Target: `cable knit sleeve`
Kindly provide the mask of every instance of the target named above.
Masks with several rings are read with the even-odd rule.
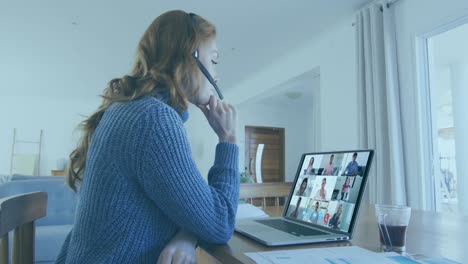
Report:
[[[239,193],[238,152],[238,146],[230,143],[219,143],[216,147],[215,162],[208,175],[208,185],[203,179],[193,159],[184,126],[180,118],[174,110],[166,106],[164,107],[153,107],[147,112],[142,132],[144,140],[137,158],[138,162],[138,179],[146,195],[173,221],[180,227],[194,234],[199,238],[210,243],[226,243],[232,235],[234,227]]]

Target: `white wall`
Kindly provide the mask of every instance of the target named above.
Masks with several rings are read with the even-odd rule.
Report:
[[[278,59],[275,63],[259,72],[254,74],[252,78],[240,83],[226,94],[227,101],[238,105],[244,101],[307,71],[320,67],[320,76],[321,120],[310,124],[309,131],[313,131],[314,127],[319,127],[322,139],[313,150],[325,150],[353,148],[357,147],[357,123],[355,55],[355,34],[354,29],[351,25],[352,17],[348,17],[335,25],[321,35],[311,36],[311,41],[305,43],[295,50],[291,50],[289,55]],[[13,127],[43,128],[45,132],[45,140],[52,133],[59,133],[65,135],[70,135],[73,129],[82,118],[72,118],[74,113],[81,112],[88,114],[97,107],[98,103],[80,103],[72,102],[66,103],[58,99],[51,99],[45,104],[40,104],[23,97],[24,106],[29,105],[22,114],[11,116],[2,126],[2,145],[9,149],[9,134]],[[192,147],[193,154],[203,175],[206,175],[214,157],[214,150],[217,139],[201,113],[196,108],[191,110],[191,116],[187,124],[187,129]],[[45,171],[52,169],[55,159],[67,154],[76,142],[71,140],[67,142],[52,143],[49,137],[44,144],[54,144],[66,146],[61,149],[45,145],[44,150],[55,149],[51,154],[45,153],[44,157],[50,159],[49,164],[42,166]],[[110,78],[124,73],[125,66],[117,69],[106,69],[106,75],[98,78],[93,75],[93,82],[86,85],[96,86],[96,95]],[[48,106],[34,118],[34,125],[23,124],[25,115],[30,111],[34,112],[44,106]],[[53,76],[46,66],[37,66],[35,76]],[[1,149],[2,161],[6,157],[9,164],[9,151]],[[2,103],[1,111],[8,111],[13,105]],[[22,52],[15,52],[12,46],[5,49],[15,53],[11,58],[20,56]],[[9,166],[1,165],[1,172],[9,172]],[[65,85],[71,83],[55,81],[53,85]],[[70,89],[80,89],[80,85],[70,85]],[[67,66],[66,62],[57,61],[56,64]],[[91,65],[96,62],[82,61],[86,65]],[[40,85],[48,85],[42,77]],[[10,89],[24,89],[17,85]],[[2,97],[2,101],[14,101],[7,98]],[[72,109],[68,113],[58,109]],[[30,85],[35,82],[31,80],[24,85]],[[297,162],[295,161],[289,166],[295,167]],[[7,65],[3,63],[4,69],[8,69]],[[80,65],[73,65],[78,70]],[[243,153],[239,160],[243,161]],[[263,124],[273,126],[275,124]]]
[[[307,109],[297,107],[293,105],[281,108],[271,105],[250,103],[237,106],[238,117],[237,130],[237,140],[239,147],[239,169],[241,173],[244,169],[245,165],[245,126],[264,126],[285,128],[285,181],[293,181],[302,153],[312,151],[313,143],[308,136],[310,133],[309,127],[304,124],[313,123],[311,116],[307,116],[308,112]],[[218,142],[218,138],[209,125],[204,116],[196,107],[190,107],[189,112],[190,116],[186,124],[186,128],[191,145],[193,158],[194,158],[203,177],[206,177],[210,167],[213,165],[216,145]]]
[[[0,174],[10,173],[10,160],[13,128],[17,127],[19,139],[34,140],[38,138],[40,129],[44,129],[44,137],[40,175],[50,175],[50,170],[55,168],[57,158],[67,157],[77,142],[72,136],[73,129],[84,119],[79,114],[88,115],[98,108],[100,101],[98,96],[106,86],[110,79],[121,76],[129,70],[132,63],[136,45],[141,32],[130,30],[126,33],[127,39],[123,42],[121,35],[108,30],[113,25],[111,20],[96,15],[96,20],[83,18],[81,26],[74,26],[70,24],[78,18],[67,16],[68,4],[60,3],[41,4],[32,1],[20,8],[21,4],[10,5],[0,7],[0,31],[2,35],[0,43],[0,78],[3,82],[0,86]],[[72,6],[73,13],[83,7]],[[127,47],[133,39],[132,50]],[[83,17],[87,17],[90,13],[82,12]],[[100,11],[94,8],[93,14]],[[95,32],[106,32],[99,35]]]
[[[43,148],[41,154],[40,175],[50,175],[50,171],[56,168],[58,159],[67,158],[70,153],[76,145],[78,141],[80,133],[76,129],[79,123],[84,119],[81,115],[88,115],[96,109],[100,101],[99,99],[86,101],[57,99],[47,97],[3,96],[0,99],[0,174],[10,174],[10,168],[11,152],[13,136],[13,128],[17,128],[17,139],[22,140],[35,141],[39,139],[40,130],[43,129]],[[32,150],[25,145],[19,145],[19,149],[28,152]]]
[[[50,171],[56,169],[58,159],[67,158],[78,142],[80,133],[77,127],[84,118],[96,110],[100,103],[99,97],[92,101],[56,99],[46,97],[2,96],[0,100],[0,174],[10,174],[10,160],[13,135],[13,128],[17,129],[18,140],[37,140],[41,129],[43,130],[43,147],[41,155],[40,175],[50,175]],[[214,161],[215,149],[218,139],[199,109],[195,107],[189,107],[189,120],[185,123],[194,158],[203,177],[207,177],[208,172]],[[29,148],[25,152],[33,150]],[[21,145],[19,150],[24,149]]]
[[[440,27],[460,18],[468,15],[468,1],[464,0],[439,1],[437,0],[402,0],[394,5],[395,12],[399,75],[400,81],[400,92],[402,103],[402,112],[403,132],[405,148],[404,149],[408,165],[405,172],[409,180],[409,186],[418,186],[418,188],[408,191],[408,202],[422,209],[434,209],[432,205],[433,198],[428,190],[432,190],[430,176],[431,172],[422,165],[430,160],[425,161],[428,150],[427,143],[421,135],[424,135],[424,128],[420,118],[425,114],[420,108],[422,101],[421,90],[417,89],[418,85],[416,65],[416,41],[417,37],[425,35]]]
[[[354,148],[358,147],[357,136],[358,127],[357,120],[356,74],[355,35],[355,28],[351,26],[352,16],[343,21],[339,22],[329,30],[321,35],[311,36],[311,40],[295,50],[291,50],[290,55],[278,59],[274,64],[260,72],[256,73],[252,78],[242,82],[233,89],[226,93],[226,97],[232,102],[237,104],[256,96],[292,78],[320,66],[320,104],[321,120],[309,125],[312,132],[315,125],[320,127],[321,140],[315,150],[338,150]]]
[[[322,35],[311,36],[311,41],[303,44],[300,48],[291,51],[290,55],[279,59],[269,67],[260,72],[254,74],[252,78],[240,83],[232,89],[225,93],[226,101],[235,104],[239,113],[238,140],[240,147],[240,170],[244,170],[244,126],[249,125],[286,127],[286,180],[292,180],[301,154],[307,151],[332,150],[352,149],[358,147],[357,136],[358,127],[357,118],[355,35],[355,28],[351,26],[352,17],[338,23]],[[320,67],[320,119],[309,123],[305,130],[300,123],[302,118],[297,114],[302,112],[307,116],[312,116],[310,110],[288,108],[284,109],[273,106],[246,106],[241,103],[265,93],[290,79],[317,68]],[[202,175],[206,175],[212,163],[217,139],[211,129],[198,109],[194,108],[186,125],[194,156]],[[320,142],[309,142],[304,145],[300,140],[287,138],[303,131],[312,134],[317,127],[321,136]]]
[[[302,154],[306,152],[310,152],[312,147],[312,143],[307,136],[310,135],[307,124],[313,122],[308,114],[307,109],[297,107],[293,105],[284,107],[278,107],[274,105],[256,104],[243,104],[238,107],[239,120],[238,129],[238,139],[240,151],[240,167],[242,172],[245,166],[245,126],[263,126],[285,128],[285,181],[289,182],[293,180]]]
[[[309,151],[354,149],[358,147],[357,136],[358,129],[357,116],[357,95],[355,40],[355,29],[352,25],[352,17],[340,21],[329,30],[321,35],[311,36],[311,40],[295,50],[291,50],[290,55],[280,58],[269,67],[260,72],[255,73],[252,78],[242,82],[225,93],[226,101],[237,106],[239,113],[238,142],[241,147],[240,156],[240,169],[243,170],[244,156],[243,150],[244,138],[244,125],[275,126],[281,127],[292,126],[286,131],[297,131],[300,120],[297,113],[305,109],[282,109],[277,107],[257,106],[245,107],[242,103],[265,93],[290,79],[312,70],[320,68],[320,120],[310,122],[306,130],[310,134],[318,128],[321,139],[318,143],[310,142],[304,145],[293,140],[286,142],[286,180],[292,179],[290,174],[294,175],[301,153]],[[214,136],[204,120],[191,115],[187,124],[187,130],[191,140],[193,153],[201,172],[207,172],[214,156]],[[269,112],[277,114],[272,118],[261,115],[257,117],[257,113],[264,113]],[[307,115],[313,115],[307,109],[303,112]],[[198,127],[197,123],[206,128]]]
[[[17,129],[18,140],[37,140],[41,129],[43,130],[43,145],[41,156],[40,175],[50,175],[50,171],[56,169],[58,159],[67,158],[71,151],[75,148],[81,134],[77,127],[84,118],[96,110],[100,103],[98,96],[93,100],[86,101],[82,100],[67,100],[58,98],[14,96],[1,96],[0,101],[0,174],[10,174],[10,162],[13,133],[13,128]],[[215,149],[218,139],[199,109],[195,107],[189,107],[190,116],[186,126],[193,156],[203,177],[207,177],[208,172],[214,161]],[[21,144],[18,150],[28,152],[34,149]]]

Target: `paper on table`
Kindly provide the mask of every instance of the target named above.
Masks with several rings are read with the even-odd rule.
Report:
[[[447,259],[443,257],[438,257],[436,258],[431,258],[420,260],[419,259],[420,263],[427,264],[463,264],[459,262],[458,262],[448,259]]]
[[[264,252],[245,253],[246,255],[257,263],[262,264],[295,264],[299,263],[320,264],[324,263],[331,264],[353,264],[357,263],[361,264],[372,263],[386,263],[390,264],[401,263],[419,263],[406,258],[409,262],[402,262],[402,259],[395,260],[391,258],[388,258],[388,255],[383,255],[355,246],[350,246],[348,247],[338,247],[316,248],[310,249],[288,250]]]
[[[261,217],[268,217],[268,215],[262,210],[252,205],[253,204],[239,204],[238,207],[236,217],[236,219],[240,219],[256,217],[260,218]]]

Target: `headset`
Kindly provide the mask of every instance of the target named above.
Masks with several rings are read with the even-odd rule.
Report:
[[[215,89],[216,92],[221,100],[224,98],[219,88],[213,78],[208,71],[204,66],[199,59],[199,53],[197,48],[192,55],[196,62],[200,70],[212,85]],[[196,23],[195,18],[196,14],[192,13],[189,13],[190,16],[192,21],[192,23],[195,27]]]

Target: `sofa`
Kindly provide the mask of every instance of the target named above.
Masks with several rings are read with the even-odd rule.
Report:
[[[35,263],[54,263],[64,241],[73,226],[75,215],[75,210],[77,202],[77,195],[65,184],[64,177],[50,176],[28,176],[14,175],[9,182],[0,184],[0,198],[23,193],[41,191],[45,191],[48,195],[47,210],[46,217],[36,221]]]

